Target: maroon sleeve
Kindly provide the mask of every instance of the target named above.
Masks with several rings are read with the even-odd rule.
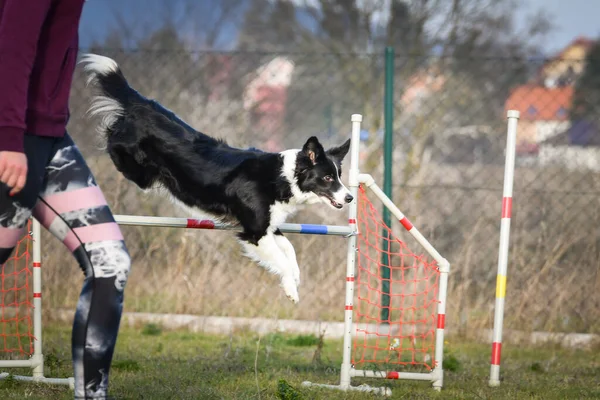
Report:
[[[29,82],[29,78],[34,64],[39,36],[52,0],[3,0],[0,18],[0,151],[10,151],[23,152],[23,137],[26,126],[25,120]]]

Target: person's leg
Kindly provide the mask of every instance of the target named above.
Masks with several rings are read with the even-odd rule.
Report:
[[[78,261],[85,275],[83,286],[75,315],[72,337],[72,350],[76,398],[106,398],[109,372],[120,323],[123,301],[123,292],[130,266],[130,258],[120,230],[104,197],[85,161],[68,135],[59,142],[46,169],[46,179],[40,200],[34,210],[34,216],[51,232],[64,243]]]
[[[0,264],[4,263],[10,257],[16,244],[25,234],[25,227],[37,200],[42,187],[45,173],[45,166],[50,157],[55,139],[25,135],[24,142],[24,148],[28,163],[28,169],[26,183],[23,189],[13,197],[9,196],[10,190],[6,184],[0,182]]]

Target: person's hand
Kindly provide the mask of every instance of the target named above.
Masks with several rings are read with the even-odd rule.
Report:
[[[0,154],[0,181],[4,183],[12,189],[8,195],[13,196],[22,190],[26,183],[27,169],[27,158],[25,154],[18,152],[2,151]]]

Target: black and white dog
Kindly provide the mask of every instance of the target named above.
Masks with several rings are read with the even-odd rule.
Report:
[[[237,235],[247,255],[281,279],[281,285],[288,298],[296,304],[299,300],[297,288],[300,282],[300,273],[294,248],[277,228],[296,209],[296,205],[323,202],[335,209],[340,209],[354,199],[340,180],[342,161],[349,149],[350,139],[340,146],[325,151],[316,137],[309,138],[301,149],[289,150],[278,153],[269,153],[254,149],[238,149],[195,130],[157,102],[146,98],[130,87],[114,59],[88,53],[81,61],[88,76],[88,84],[93,83],[101,93],[94,99],[89,113],[101,117],[100,130],[105,136],[107,150],[117,169],[127,178],[143,189],[163,188],[173,201],[192,212],[196,211],[227,223],[241,225],[242,231]]]

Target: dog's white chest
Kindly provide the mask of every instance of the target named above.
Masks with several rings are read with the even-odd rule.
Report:
[[[296,211],[296,207],[292,204],[279,202],[275,202],[270,208],[270,227],[273,231],[280,225],[285,222],[288,216]]]

